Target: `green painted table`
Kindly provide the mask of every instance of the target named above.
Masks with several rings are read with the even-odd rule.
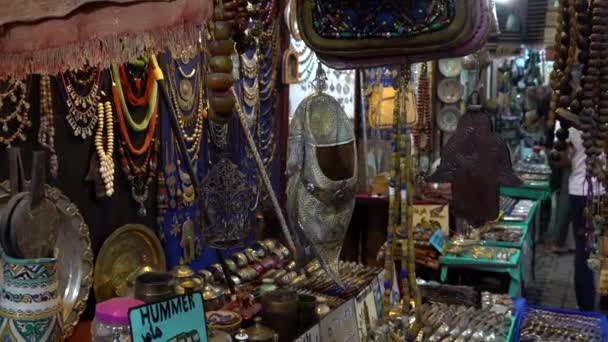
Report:
[[[476,259],[470,256],[470,252],[462,256],[449,255],[441,256],[439,260],[441,265],[440,274],[440,280],[444,283],[447,279],[449,268],[462,268],[501,273],[506,273],[510,276],[509,295],[514,298],[520,296],[522,281],[521,250],[517,250],[511,257],[509,261],[503,261],[483,259]]]
[[[528,226],[530,238],[529,240],[530,246],[529,246],[532,250],[532,263],[531,267],[532,277],[535,278],[534,273],[536,249],[535,244],[537,240],[541,224],[541,207],[543,202],[551,199],[552,194],[549,182],[539,182],[535,183],[525,183],[524,186],[518,188],[502,187],[500,189],[500,195],[522,199],[529,199],[537,201],[534,210],[536,215],[529,215],[527,221]],[[508,224],[518,224],[513,222]]]
[[[514,188],[510,187],[500,187],[500,194],[504,196],[512,197],[517,198],[521,198],[544,201],[550,199],[551,195],[551,189],[550,185],[548,181],[541,182],[525,182],[522,186]]]
[[[535,223],[535,218],[538,214],[541,201],[536,199],[530,212],[525,220],[520,222],[510,221],[502,221],[498,223],[499,225],[522,229],[522,235],[519,241],[513,242],[493,241],[491,240],[481,241],[480,245],[493,247],[514,248],[518,250],[509,263],[476,259],[468,257],[461,257],[450,255],[440,257],[441,273],[441,281],[445,282],[450,267],[468,268],[501,273],[508,273],[511,278],[509,292],[511,296],[518,296],[526,277],[527,271],[531,271],[534,264],[534,250],[533,227]]]
[[[526,241],[532,246],[533,242],[532,234],[531,234],[534,223],[535,218],[540,205],[540,201],[536,200],[534,204],[527,217],[526,220],[518,222],[516,221],[500,221],[497,225],[501,226],[505,226],[522,229],[522,235],[519,241],[513,242],[508,242],[487,240],[483,243],[488,246],[501,247],[505,247],[521,249]]]
[[[487,240],[483,243],[488,246],[514,248],[521,250],[522,254],[521,260],[522,266],[522,279],[525,283],[530,276],[534,279],[535,253],[535,246],[534,233],[536,229],[534,229],[537,223],[536,219],[539,215],[541,200],[536,200],[526,220],[520,222],[508,221],[502,221],[498,223],[499,225],[522,229],[522,235],[519,241],[515,242],[508,242]]]

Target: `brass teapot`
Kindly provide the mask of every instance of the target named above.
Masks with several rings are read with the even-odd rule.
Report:
[[[172,269],[171,273],[175,280],[174,286],[175,288],[175,293],[179,295],[192,292],[198,291],[202,291],[203,287],[203,281],[202,277],[194,273],[191,268],[186,265],[182,262],[177,266]]]

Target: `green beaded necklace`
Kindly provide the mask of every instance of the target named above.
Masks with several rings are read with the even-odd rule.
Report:
[[[123,113],[129,127],[133,130],[137,132],[142,132],[148,129],[149,124],[155,109],[157,105],[158,99],[158,93],[157,84],[155,81],[153,84],[150,101],[148,102],[148,106],[146,115],[140,123],[135,122],[129,111],[127,104],[125,100],[119,73],[118,66],[113,64],[111,68],[112,81],[115,83]]]
[[[396,93],[394,103],[393,119],[392,165],[390,172],[389,191],[389,223],[387,229],[387,248],[385,254],[385,266],[387,282],[385,286],[383,314],[383,319],[389,317],[393,279],[395,278],[395,259],[401,259],[401,276],[408,278],[403,280],[401,289],[402,293],[402,308],[405,314],[410,314],[413,308],[417,323],[412,326],[410,333],[413,337],[418,334],[420,318],[420,294],[416,285],[414,244],[412,222],[413,191],[414,191],[411,159],[412,153],[412,141],[406,125],[406,105],[409,80],[411,76],[410,71],[410,65],[402,66],[395,83]],[[401,243],[401,251],[398,253],[397,243]],[[407,237],[398,233],[407,233]],[[414,307],[410,304],[413,299]]]

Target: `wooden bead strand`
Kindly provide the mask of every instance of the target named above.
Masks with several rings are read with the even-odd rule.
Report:
[[[576,40],[572,30],[576,23],[576,19],[574,13],[574,8],[570,6],[570,0],[560,0],[557,13],[557,26],[555,38],[555,42],[557,57],[551,74],[550,85],[553,90],[551,99],[548,126],[552,128],[555,121],[555,114],[558,109],[565,109],[571,106],[572,102],[571,70],[576,52]],[[568,124],[563,123],[557,133],[557,140],[551,153],[551,158],[555,161],[563,160],[562,154],[567,152]]]
[[[592,131],[593,145],[586,157],[592,157],[592,168],[591,173],[601,181],[605,181],[604,164],[601,160],[600,157],[605,148],[608,132],[608,98],[608,63],[605,58],[608,58],[608,32],[607,28],[608,20],[608,1],[602,0],[593,0],[591,33],[590,37],[591,43],[590,45],[595,53],[593,57],[600,57],[597,59],[599,70],[599,79],[592,88],[596,96],[595,104],[596,110]]]

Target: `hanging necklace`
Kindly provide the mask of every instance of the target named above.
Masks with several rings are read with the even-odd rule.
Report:
[[[195,65],[189,73],[185,73],[182,68],[182,64],[181,66],[176,59],[174,62],[177,67],[178,71],[182,78],[179,83],[179,87],[175,86],[178,90],[179,97],[177,97],[177,101],[181,109],[185,111],[191,111],[194,106],[196,95],[190,80],[197,74],[199,81],[202,77],[198,75],[196,66]],[[175,72],[172,66],[170,68],[170,72],[173,73]],[[196,80],[193,82],[198,86],[198,81]]]
[[[406,106],[410,70],[410,66],[403,66],[396,82],[397,93],[395,99],[395,105],[393,121],[393,140],[391,157],[393,166],[390,171],[389,190],[389,223],[387,229],[387,238],[388,248],[386,252],[385,262],[388,284],[393,284],[394,275],[394,263],[396,259],[396,254],[400,254],[406,257],[402,261],[402,274],[407,274],[408,279],[402,281],[403,307],[404,311],[409,314],[410,307],[409,303],[413,299],[415,303],[414,310],[417,322],[420,322],[420,296],[416,286],[415,264],[413,238],[412,215],[411,209],[413,196],[413,178],[411,172],[411,142],[405,122],[407,117]],[[388,316],[392,286],[385,286],[383,318]],[[398,253],[397,246],[399,238],[406,238],[406,241],[401,240],[401,244],[406,244],[404,252]],[[418,331],[412,331],[415,337]],[[407,236],[402,236],[405,229]]]
[[[58,157],[55,149],[54,136],[55,138],[54,115],[50,76],[46,74],[40,76],[40,125],[38,133],[38,141],[50,154],[50,171],[53,178],[58,179]]]
[[[242,76],[241,85],[244,102],[243,110],[245,115],[247,125],[249,129],[254,128],[259,117],[260,107],[260,100],[259,75],[260,71],[259,44],[259,39],[254,39],[255,43],[255,47],[251,53],[251,57],[249,57],[247,50],[239,55],[240,61],[239,66]],[[261,25],[259,18],[256,17],[252,17],[253,25],[257,26]]]
[[[276,152],[277,140],[273,131],[276,127],[277,119],[276,108],[278,101],[276,86],[276,78],[280,57],[279,49],[280,30],[276,22],[266,20],[271,26],[271,28],[265,31],[270,32],[262,42],[259,52],[264,52],[263,58],[259,58],[260,62],[259,83],[259,96],[260,110],[258,122],[256,129],[256,138],[261,161],[268,174],[272,176],[272,170],[271,166]],[[270,194],[266,191],[259,191],[258,200],[266,201]],[[272,18],[269,15],[266,19]]]
[[[243,98],[245,106],[243,106],[246,122],[249,128],[255,127],[256,123],[258,120],[261,102],[260,104],[261,99],[259,95],[259,81],[257,77],[252,80],[251,79],[252,85],[248,85],[249,81],[245,78],[241,81],[243,92]]]
[[[113,158],[114,146],[114,128],[112,108],[110,101],[99,101],[98,106],[98,123],[95,139],[95,148],[100,164],[99,172],[103,180],[106,192],[105,193],[107,197],[111,197],[114,192],[114,180],[115,166]],[[104,144],[104,134],[106,142]]]
[[[117,67],[119,76],[118,78],[122,84],[122,89],[129,103],[134,106],[142,106],[149,103],[149,99],[152,95],[153,90],[154,92],[156,82],[153,73],[153,69],[151,65],[147,67],[148,74],[145,75],[145,66],[141,71],[141,73],[147,77],[146,82],[146,86],[145,90],[141,96],[137,96],[133,90],[129,81],[128,78],[125,65],[121,65]],[[141,86],[140,78],[135,78],[135,82],[137,90],[139,91]],[[113,67],[115,79],[117,75]]]
[[[0,81],[0,125],[1,129],[0,136],[0,143],[9,147],[17,140],[26,141],[26,136],[23,131],[27,128],[31,127],[32,123],[29,119],[29,113],[30,105],[27,99],[28,90],[26,84],[23,80],[8,80],[6,81]],[[11,126],[16,126],[15,131],[11,133],[10,130]],[[2,88],[6,85],[6,89]]]
[[[147,129],[145,139],[143,144],[140,148],[136,148],[131,141],[128,130],[126,120],[128,123],[126,112],[123,112],[122,106],[124,102],[120,95],[120,88],[118,84],[114,83],[112,88],[114,96],[114,100],[118,118],[121,135],[130,152],[136,156],[140,156],[144,154],[148,151],[154,137],[156,128],[157,118],[157,106],[152,107],[152,112],[151,119],[146,122],[150,125],[146,125],[143,129]],[[154,98],[150,101],[156,103],[156,98]]]
[[[101,79],[101,72],[96,66],[78,71],[68,71],[59,75],[63,89],[62,95],[68,107],[67,116],[68,123],[71,128],[74,135],[84,140],[93,135],[94,129],[97,122],[97,105]],[[73,83],[76,83],[80,88],[88,89],[82,96],[76,89]]]
[[[299,61],[298,84],[300,85],[301,89],[305,91],[308,90],[311,78],[314,68],[316,64],[313,57],[314,53],[304,45],[303,52],[298,55],[300,56]]]
[[[228,125],[217,124],[209,120],[208,124],[211,140],[215,146],[221,150],[225,150],[228,145]]]
[[[258,78],[259,68],[258,53],[254,52],[251,58],[248,57],[246,53],[240,54],[240,58],[241,64],[240,62],[241,71],[246,77],[251,78]]]
[[[131,192],[132,198],[139,204],[138,215],[144,217],[147,213],[146,204],[149,194],[149,186],[154,180],[156,172],[159,144],[155,137],[156,135],[158,101],[157,96],[156,87],[153,87],[149,97],[148,112],[152,107],[152,113],[149,120],[145,120],[139,125],[142,131],[147,129],[144,142],[140,148],[135,148],[132,143],[128,128],[128,117],[122,108],[128,108],[122,95],[120,80],[118,76],[118,66],[112,65],[112,86],[114,103],[116,108],[118,122],[120,130],[121,142],[118,147],[119,153],[121,160],[120,165],[131,186]],[[143,155],[143,163],[137,164],[133,157],[138,157],[142,158]],[[137,102],[139,107],[143,107],[146,103]],[[137,131],[130,125],[129,125],[132,130]]]
[[[181,65],[179,65],[177,61],[174,61],[178,68],[178,70],[181,76],[186,79],[190,79],[195,75],[197,71],[196,67],[192,67],[194,68],[188,73],[185,73],[183,70]]]
[[[164,154],[164,158],[166,183],[168,191],[168,202],[170,207],[179,209],[190,206],[194,203],[195,197],[195,193],[193,184],[189,174],[183,171],[180,158],[174,153],[176,144],[175,139],[171,133],[171,143],[166,145]],[[177,180],[178,176],[181,182],[178,187]],[[179,197],[180,201],[177,200]]]
[[[177,117],[179,129],[176,133],[179,139],[183,139],[186,143],[186,147],[189,157],[195,164],[198,159],[200,148],[202,144],[202,133],[206,108],[204,98],[203,78],[202,73],[197,73],[197,66],[193,67],[191,72],[187,74],[183,71],[178,61],[174,59],[175,64],[181,77],[177,93],[176,73],[173,64],[169,64],[168,77],[167,83],[172,101],[171,101]],[[175,155],[176,138],[170,132],[170,143],[166,144],[164,153],[165,163],[165,173],[169,207],[180,209],[190,206],[195,203],[195,195],[194,186],[189,174],[185,172],[179,154]],[[196,91],[198,95],[198,106],[194,109],[192,104],[187,110],[179,100],[183,100],[184,84],[191,88],[190,80],[195,77]],[[174,223],[176,229],[171,232],[175,237],[184,226]],[[188,59],[180,58],[181,62],[186,64],[197,55],[188,55]],[[192,100],[190,102],[194,102],[195,94],[190,90]],[[190,111],[189,116],[183,111]],[[184,57],[184,52],[180,55]],[[187,130],[191,130],[190,135]]]
[[[551,95],[549,115],[547,124],[549,128],[553,127],[555,120],[556,112],[560,106],[560,93],[563,91],[569,91],[570,83],[568,79],[565,79],[565,73],[561,70],[566,67],[566,60],[569,49],[570,38],[569,40],[570,21],[563,20],[564,13],[569,17],[569,5],[567,0],[559,0],[557,11],[558,17],[555,38],[556,51],[560,53],[559,57],[555,62],[550,77],[550,86],[553,91]],[[563,121],[556,133],[557,140],[554,145],[555,150],[550,153],[553,160],[557,161],[563,158],[563,154],[567,153],[568,145],[567,141],[569,124]],[[588,126],[592,124],[593,106],[592,93],[590,102],[583,99],[582,103],[583,109],[581,119],[587,121]],[[587,78],[583,77],[582,82],[591,84]]]
[[[95,81],[97,77],[97,68],[89,65],[85,65],[76,72],[69,72],[65,74],[69,77],[71,84],[77,84],[83,87],[90,87]],[[80,73],[80,76],[77,76],[77,73]]]
[[[135,96],[132,91],[123,66],[119,67],[112,64],[111,71],[112,77],[114,81],[113,86],[113,93],[115,91],[119,102],[115,103],[116,107],[120,107],[120,111],[131,129],[137,132],[142,132],[148,128],[151,120],[157,109],[157,85],[154,81],[153,71],[152,67],[149,67],[148,78],[148,83],[144,95],[140,97]],[[139,107],[147,105],[147,111],[143,120],[138,123],[134,121],[127,104],[125,100],[125,93],[129,102],[132,106]]]
[[[593,4],[591,20],[592,24],[590,34],[587,36],[590,50],[587,62],[583,57],[583,53],[579,54],[579,61],[587,65],[585,78],[583,81],[583,96],[587,96],[588,99],[592,99],[597,111],[584,111],[585,119],[593,118],[594,119],[591,129],[587,129],[584,135],[587,137],[591,134],[591,140],[593,147],[586,149],[587,156],[587,160],[592,160],[592,168],[588,176],[593,175],[606,184],[608,180],[605,167],[605,162],[600,156],[605,150],[606,135],[605,131],[608,120],[608,72],[608,65],[606,62],[606,41],[608,41],[608,33],[606,30],[608,9],[605,3],[595,0]],[[594,81],[591,70],[599,68],[599,81]],[[583,27],[588,27],[589,20],[585,23],[581,23],[580,36],[584,36]],[[578,13],[577,18],[582,19],[584,14],[589,18],[588,13]],[[595,98],[588,95],[595,94]],[[593,230],[589,233],[593,236]]]
[[[244,101],[247,106],[251,107],[255,107],[258,105],[260,97],[259,96],[259,83],[257,77],[252,80],[253,81],[250,86],[247,81],[243,81]]]
[[[179,96],[176,95],[175,88],[175,79],[174,77],[175,71],[171,65],[168,74],[168,87],[172,100],[172,104],[177,116],[178,122],[180,129],[180,133],[187,144],[191,144],[187,148],[189,154],[194,162],[197,160],[202,140],[202,135],[204,118],[204,114],[206,110],[204,98],[203,81],[202,76],[198,74],[197,81],[198,105],[190,115],[185,115],[179,103]],[[192,133],[188,134],[187,130],[192,128]]]
[[[418,90],[418,99],[417,103],[418,115],[418,122],[415,133],[415,140],[416,150],[419,155],[430,150],[430,136],[431,132],[430,121],[430,102],[431,102],[429,90],[429,82],[427,70],[427,63],[423,61],[419,75]]]
[[[149,196],[149,187],[155,177],[157,162],[157,158],[159,147],[159,143],[155,140],[142,165],[138,166],[128,153],[124,148],[123,144],[119,144],[119,154],[121,158],[121,167],[127,178],[127,179],[131,186],[131,192],[132,198],[139,204],[138,215],[142,217],[147,216],[146,203]]]

